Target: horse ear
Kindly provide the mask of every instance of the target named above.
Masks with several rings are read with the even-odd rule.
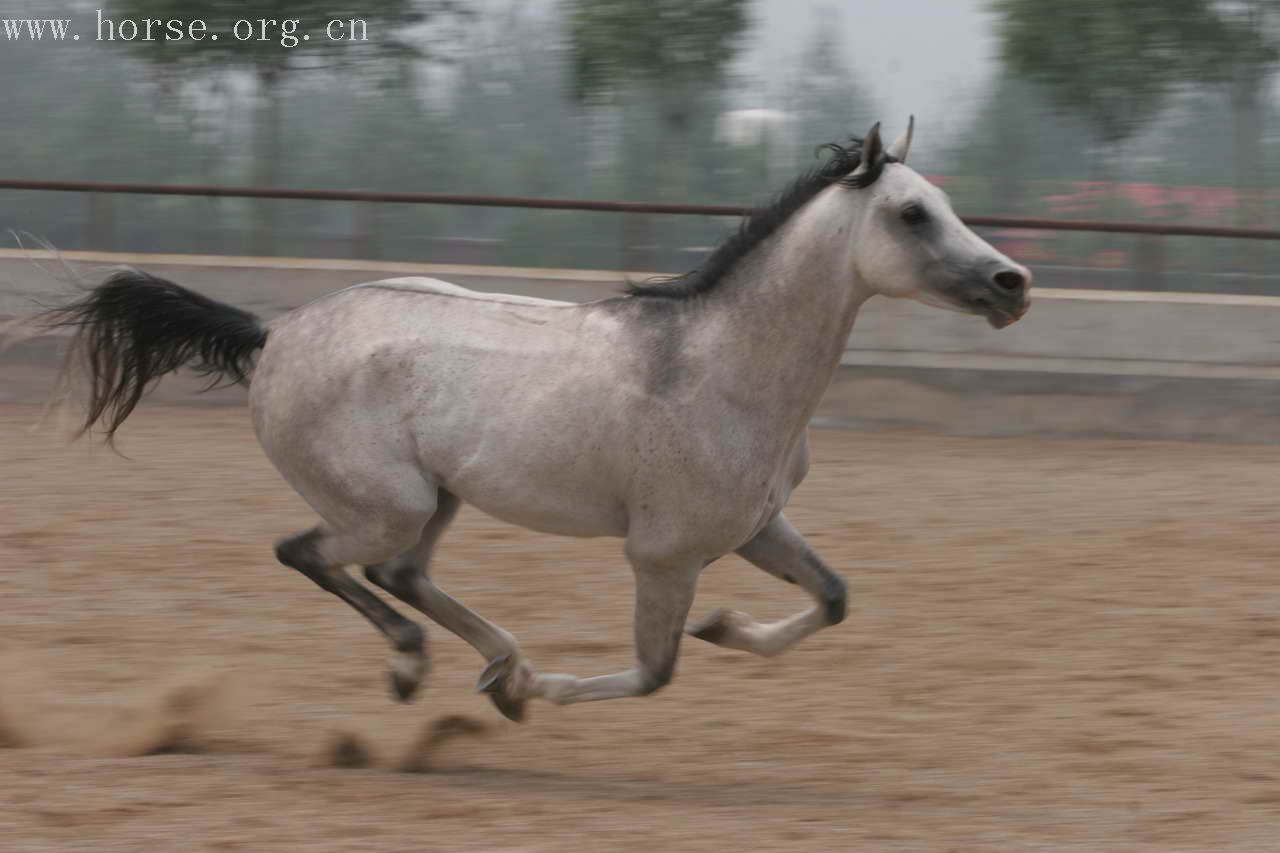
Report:
[[[862,142],[859,166],[848,177],[853,179],[878,167],[884,156],[884,149],[880,134],[880,122],[876,122],[871,128]]]
[[[884,150],[880,132],[881,123],[877,121],[868,132],[862,146],[862,164],[867,165],[876,164],[883,158]]]
[[[888,156],[899,162],[905,163],[909,151],[913,136],[914,124],[914,116],[910,116],[909,121],[908,128],[887,150]]]

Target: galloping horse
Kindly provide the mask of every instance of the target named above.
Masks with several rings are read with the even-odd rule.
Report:
[[[478,684],[508,718],[520,720],[531,697],[561,704],[649,694],[671,681],[682,633],[722,646],[771,657],[846,615],[846,586],[803,539],[782,511],[810,464],[805,429],[841,358],[860,305],[877,293],[979,315],[1001,329],[1026,312],[1031,274],[972,233],[953,212],[945,195],[906,165],[911,129],[885,149],[877,123],[864,139],[827,147],[829,158],[744,222],[698,269],[678,278],[631,285],[625,295],[585,304],[477,292],[425,277],[370,282],[336,292],[262,325],[254,316],[139,271],[120,271],[72,304],[43,315],[45,325],[75,327],[74,348],[86,361],[92,390],[84,430],[102,423],[109,440],[155,379],[186,364],[208,375],[248,383],[255,433],[270,460],[322,519],[318,526],[280,541],[276,557],[350,605],[380,630],[392,646],[391,686],[402,701],[414,694],[427,668],[424,632],[346,570],[361,565],[366,579],[470,643],[488,661]],[[537,671],[521,653],[514,637],[436,587],[429,573],[432,551],[463,501],[507,522],[558,535],[621,537],[635,577],[635,664],[625,671],[589,678]],[[729,551],[809,593],[813,606],[770,625],[724,609],[695,625],[685,625],[701,570]]]

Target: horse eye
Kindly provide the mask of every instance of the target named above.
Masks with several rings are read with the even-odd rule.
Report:
[[[917,204],[912,203],[905,206],[901,212],[901,217],[906,224],[914,225],[918,225],[927,221],[929,217],[924,208]]]

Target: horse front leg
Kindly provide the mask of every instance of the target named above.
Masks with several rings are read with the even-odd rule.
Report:
[[[492,689],[493,685],[506,682],[502,689],[532,698],[542,698],[558,704],[564,704],[648,695],[667,685],[673,676],[684,624],[695,594],[701,563],[684,561],[675,562],[640,559],[632,557],[636,585],[634,631],[636,661],[634,667],[612,674],[586,678],[556,673],[537,673],[522,662],[508,671],[495,671],[481,684],[482,689]]]
[[[717,610],[703,621],[686,629],[690,635],[716,645],[746,651],[766,657],[779,654],[822,628],[841,622],[845,618],[847,595],[845,582],[829,569],[781,512],[755,537],[735,552],[775,577],[800,585],[816,602],[809,609],[772,623],[761,623],[745,613],[724,609]]]

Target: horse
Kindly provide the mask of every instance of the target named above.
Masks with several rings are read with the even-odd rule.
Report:
[[[144,272],[124,268],[70,303],[40,316],[45,328],[72,327],[72,353],[86,365],[90,399],[81,434],[99,425],[109,442],[155,380],[186,365],[211,378],[247,384],[255,435],[270,461],[319,516],[319,523],[276,544],[277,559],[345,602],[376,627],[391,645],[390,688],[401,702],[414,696],[429,666],[424,631],[373,591],[379,588],[470,643],[486,661],[477,685],[510,720],[521,721],[532,698],[562,704],[650,695],[672,681],[682,635],[762,656],[774,656],[846,616],[846,586],[789,521],[783,509],[809,469],[807,424],[840,361],[860,307],[876,294],[981,316],[998,330],[1027,312],[1032,275],[963,225],[943,192],[906,165],[915,119],[903,135],[885,147],[878,122],[863,138],[825,146],[827,156],[739,226],[698,268],[679,277],[630,283],[624,293],[584,304],[474,291],[431,278],[407,277],[363,283],[332,293],[263,324],[253,315]],[[522,654],[515,637],[440,589],[431,578],[432,553],[463,502],[504,521],[554,535],[620,538],[634,575],[634,665],[595,678],[540,671]],[[811,606],[777,622],[761,623],[745,613],[722,609],[697,622],[687,621],[701,570],[730,552],[809,594]]]

